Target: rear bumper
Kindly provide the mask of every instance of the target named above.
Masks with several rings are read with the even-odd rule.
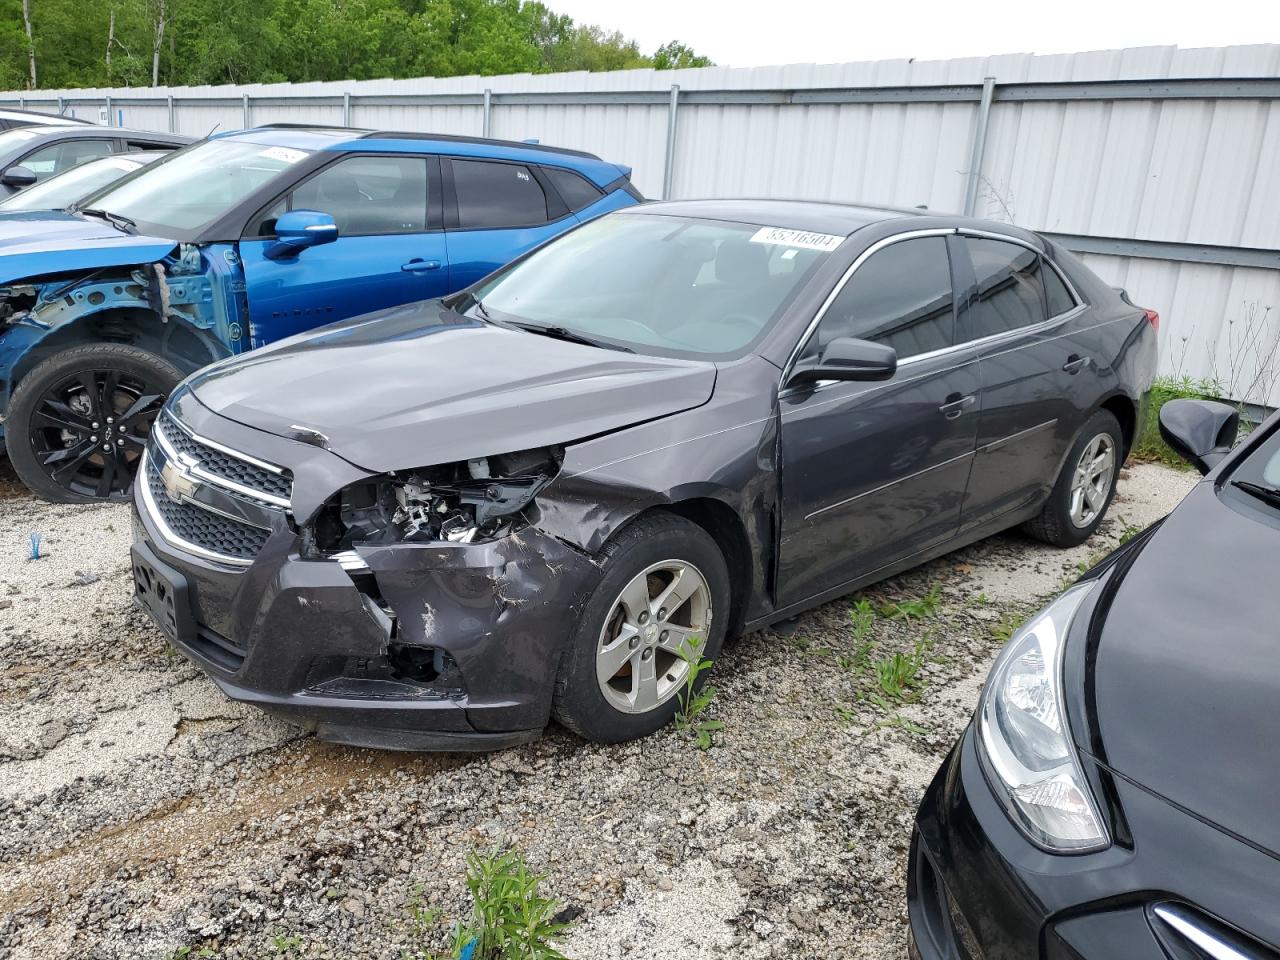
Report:
[[[1076,856],[1056,856],[1036,849],[1014,828],[985,780],[970,729],[964,734],[926,792],[913,834],[908,872],[908,901],[913,955],[925,960],[1093,960],[1168,960],[1169,956],[1187,956],[1155,911],[1157,906],[1174,902],[1273,945],[1280,942],[1280,921],[1274,906],[1280,899],[1280,862],[1187,815],[1136,786],[1104,773],[1123,818],[1115,835],[1125,838],[1104,851]],[[1082,756],[1092,779],[1101,769]]]

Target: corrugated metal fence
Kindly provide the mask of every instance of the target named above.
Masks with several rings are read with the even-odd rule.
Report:
[[[647,196],[774,196],[919,206],[1009,221],[1055,235],[1107,279],[1163,315],[1161,360],[1164,373],[1219,379],[1237,399],[1280,406],[1280,44],[1185,50],[1157,47],[1051,56],[1016,55],[931,62],[895,61],[737,69],[730,68],[184,88],[43,91],[0,94],[4,104],[58,110],[119,125],[201,134],[269,122],[310,122],[526,139],[588,150],[635,167],[634,182]]]

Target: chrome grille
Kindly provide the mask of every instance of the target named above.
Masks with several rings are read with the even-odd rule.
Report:
[[[214,446],[193,436],[165,411],[154,425],[159,441],[181,459],[197,467],[212,482],[224,481],[231,488],[248,495],[257,495],[269,503],[288,503],[292,489],[292,478],[289,471],[269,468]]]
[[[176,502],[167,495],[160,473],[152,459],[148,456],[145,478],[150,496],[149,503],[154,513],[172,535],[180,541],[225,558],[243,563],[252,561],[265,545],[269,531],[211,512],[189,502]]]

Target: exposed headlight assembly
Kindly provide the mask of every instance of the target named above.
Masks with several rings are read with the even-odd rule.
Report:
[[[470,543],[494,540],[512,533],[525,521],[537,495],[555,477],[564,453],[559,448],[544,448],[383,475],[350,485],[328,501],[304,532],[304,556],[329,557],[350,551],[356,543],[383,544],[401,542],[445,541]]]
[[[1082,774],[1067,728],[1062,695],[1062,661],[1067,631],[1074,616],[1093,584],[1088,582],[1071,588],[1017,631],[997,659],[979,702],[978,725],[981,748],[993,787],[1004,802],[1012,820],[1037,845],[1053,853],[1076,853],[1102,849],[1111,843],[1089,787]]]

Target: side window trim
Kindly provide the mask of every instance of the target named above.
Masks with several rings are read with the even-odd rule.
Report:
[[[856,272],[861,267],[876,253],[893,244],[923,237],[945,237],[957,233],[957,227],[944,227],[911,231],[895,234],[877,241],[857,256],[829,293],[800,337],[784,365],[779,387],[784,387],[797,361],[816,332],[823,318],[833,303]],[[967,344],[954,344],[949,347],[903,359],[898,367],[959,349]],[[948,266],[952,273],[953,285],[952,296],[954,309],[956,305],[956,299],[954,267]]]
[[[423,153],[409,153],[397,151],[379,152],[361,152],[334,153],[333,159],[304,173],[261,205],[248,217],[240,231],[240,239],[245,241],[274,239],[274,234],[262,235],[249,232],[250,227],[260,222],[267,212],[283,200],[286,204],[286,212],[293,210],[293,194],[313,178],[347,160],[354,158],[385,157],[400,159],[408,157],[420,159],[426,162],[427,191],[426,204],[426,230],[400,234],[357,234],[353,236],[378,236],[415,235],[420,232],[431,233],[441,231],[444,227],[439,208],[439,196],[444,186],[440,179],[439,155]],[[433,188],[433,177],[437,178],[434,182],[441,185]]]
[[[1080,308],[1085,302],[1076,289],[1069,276],[1050,258],[1040,249],[1031,243],[1015,236],[972,228],[959,228],[956,232],[961,236],[969,236],[1006,242],[1021,246],[1037,254],[1041,262],[1051,267],[1062,281],[1074,303],[1073,309],[1047,318],[1050,321],[1056,320]],[[1044,311],[1048,317],[1047,300]]]

